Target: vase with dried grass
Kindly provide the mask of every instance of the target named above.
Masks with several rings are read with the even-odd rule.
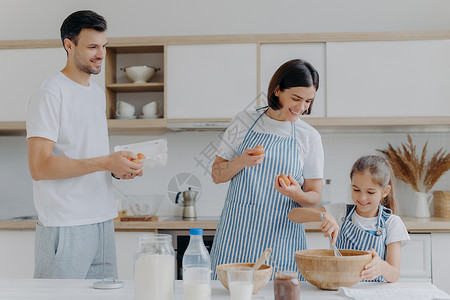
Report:
[[[395,176],[399,179],[410,185],[417,195],[417,203],[415,213],[415,217],[430,217],[429,207],[433,196],[429,192],[443,174],[445,174],[450,168],[450,153],[448,153],[442,148],[432,155],[431,159],[426,161],[428,141],[425,144],[420,155],[416,152],[416,147],[413,143],[411,136],[407,132],[407,143],[395,148],[388,142],[388,149],[382,150],[376,149],[385,155],[386,159],[390,162]]]

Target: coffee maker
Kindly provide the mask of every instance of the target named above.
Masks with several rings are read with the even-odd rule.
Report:
[[[189,186],[187,191],[182,191],[178,192],[175,199],[175,203],[177,204],[181,202],[183,203],[183,211],[182,218],[188,220],[192,220],[196,219],[196,211],[195,204],[196,198],[198,195],[198,191],[193,191]],[[182,194],[182,198],[180,197]]]

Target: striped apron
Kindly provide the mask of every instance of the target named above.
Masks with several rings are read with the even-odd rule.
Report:
[[[216,266],[222,264],[244,262],[254,263],[266,248],[271,248],[273,261],[269,263],[274,267],[273,278],[276,271],[281,270],[297,271],[293,252],[306,248],[304,224],[288,221],[287,214],[291,209],[299,206],[294,200],[279,193],[274,187],[275,176],[281,174],[290,174],[301,184],[303,184],[303,159],[297,148],[295,132],[295,123],[291,123],[291,136],[286,137],[265,133],[260,133],[253,130],[255,125],[265,112],[265,110],[252,125],[238,148],[236,155],[240,155],[246,148],[253,148],[258,145],[263,145],[265,152],[264,161],[259,165],[252,167],[246,167],[233,177],[229,186],[224,206],[218,224],[211,252],[212,270],[212,278],[217,279]]]
[[[386,234],[385,225],[387,220],[391,214],[391,210],[379,204],[377,220],[377,231],[366,231],[355,225],[352,221],[352,216],[356,209],[356,205],[350,204],[347,207],[346,215],[343,219],[343,223],[336,242],[337,249],[346,249],[367,251],[372,248],[377,252],[381,259],[385,260],[386,242]],[[383,276],[380,276],[371,281],[384,282]]]

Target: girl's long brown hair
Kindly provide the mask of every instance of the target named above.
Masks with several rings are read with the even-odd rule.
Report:
[[[355,173],[361,173],[368,172],[372,176],[372,180],[383,189],[390,185],[391,188],[389,192],[380,202],[383,206],[391,209],[392,213],[396,214],[396,205],[394,197],[393,175],[393,171],[391,166],[389,162],[381,156],[373,155],[369,155],[360,157],[354,164],[351,171],[350,175],[350,179],[352,179]]]

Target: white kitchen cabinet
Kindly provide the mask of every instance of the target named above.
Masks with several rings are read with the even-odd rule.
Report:
[[[35,230],[0,230],[0,278],[25,278],[29,279],[33,278],[34,270],[34,259],[35,237]]]
[[[450,40],[436,40],[434,41],[385,41],[363,42],[327,42],[326,46],[327,86],[327,117],[404,116],[437,116],[448,115],[450,111],[450,86],[448,82],[450,74]]]
[[[116,250],[117,260],[118,276],[120,280],[134,279],[134,254],[137,248],[138,236],[144,232],[132,232],[116,231],[115,235],[116,241]]]
[[[411,240],[406,246],[402,247],[401,252],[401,257],[400,280],[404,279],[410,281],[411,279],[415,279],[419,281],[424,281],[431,282],[431,239],[429,233],[421,233],[419,234],[410,234]]]
[[[450,247],[450,233],[421,233],[419,234],[411,234],[411,242],[406,246],[402,248],[401,277],[400,280],[432,281],[434,285],[450,294],[450,280],[448,274],[448,270],[450,270],[450,261],[447,254]],[[34,269],[34,252],[35,230],[0,230],[0,239],[2,242],[0,248],[0,278],[32,278]],[[138,236],[144,232],[122,231],[116,231],[116,242],[117,258],[119,279],[133,279],[134,261],[134,255],[137,245]],[[307,232],[306,235],[308,249],[327,249],[329,246],[329,241],[319,232]]]
[[[53,74],[63,69],[66,63],[66,53],[62,48],[46,48],[24,49],[8,49],[0,50],[0,65],[4,71],[0,72],[0,88],[1,92],[0,103],[0,121],[25,121],[26,117],[26,103],[34,91],[36,91],[44,80]],[[93,76],[93,80],[100,84],[104,88],[104,77],[103,72],[99,75]]]
[[[257,87],[257,46],[254,42],[247,44],[171,45],[167,46],[167,119],[212,119],[231,118],[237,113],[247,107],[256,107]]]
[[[0,72],[0,88],[1,92],[0,103],[0,121],[25,121],[26,117],[26,103],[31,95],[40,85],[44,79],[63,68],[65,64],[66,54],[62,48],[55,48],[51,49],[16,49],[0,50],[0,64],[3,70],[9,70],[6,72]]]
[[[267,105],[267,90],[271,79],[276,70],[284,63],[293,59],[302,59],[311,63],[319,73],[319,89],[316,94],[311,115],[315,117],[324,117],[326,104],[325,102],[326,80],[325,43],[291,43],[287,44],[261,44],[260,49],[260,87],[261,101],[263,105]]]
[[[432,272],[433,284],[439,288],[450,294],[450,260],[449,256],[450,248],[450,233],[431,233],[432,267]]]

